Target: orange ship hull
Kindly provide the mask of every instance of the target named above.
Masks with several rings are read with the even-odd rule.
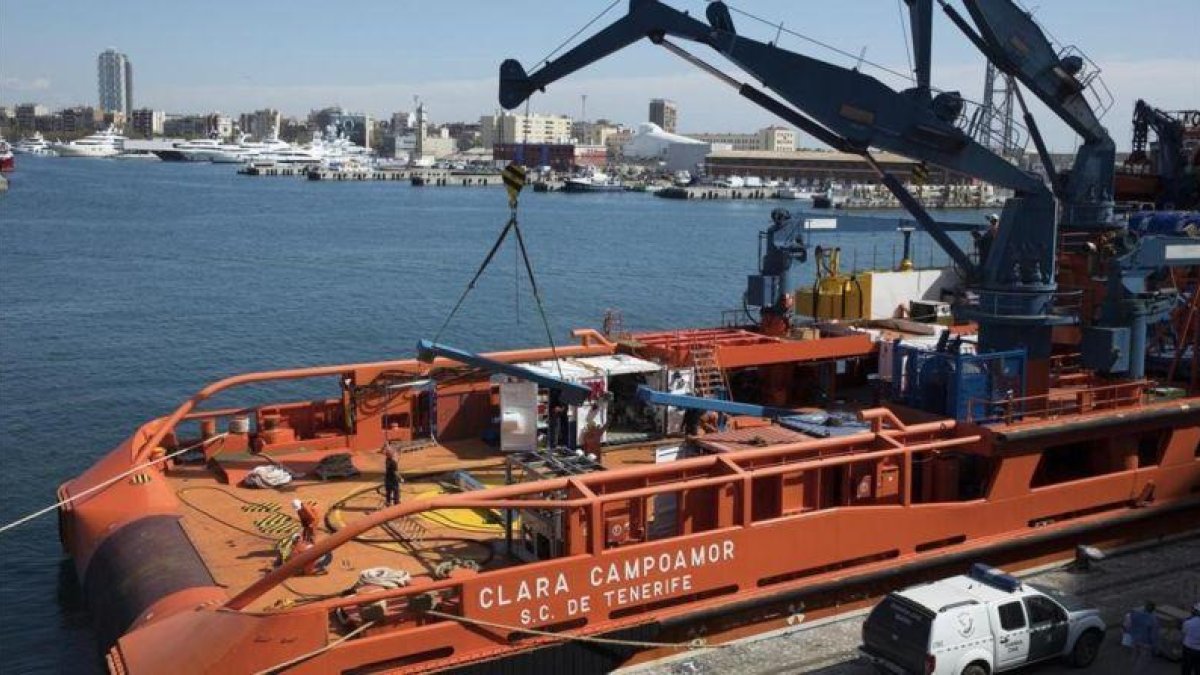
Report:
[[[822,604],[853,602],[838,590],[880,588],[971,560],[1035,561],[1079,542],[1120,542],[1200,523],[1200,398],[1146,399],[1143,382],[1112,386],[1058,390],[1019,416],[957,423],[896,406],[861,410],[865,429],[838,437],[777,440],[766,421],[741,420],[740,442],[717,436],[693,439],[702,455],[649,466],[632,463],[593,473],[404,501],[396,506],[364,510],[276,568],[239,572],[240,559],[269,556],[272,548],[209,522],[204,515],[234,518],[238,510],[186,499],[212,472],[163,463],[64,508],[60,515],[63,538],[102,626],[112,672],[413,671],[484,668],[502,658],[515,667],[609,668],[646,649],[659,654],[693,634],[719,640],[823,611]],[[305,568],[328,552],[347,569],[331,567],[330,584],[379,559],[396,565],[409,554],[365,548],[368,534],[433,513],[473,511],[554,514],[561,526],[561,551],[532,561],[515,559],[452,569],[447,576],[415,574],[409,586],[295,595]],[[343,399],[261,409],[255,415],[284,416],[290,423],[250,440],[231,433],[204,448],[210,467],[249,449],[260,455],[302,444],[311,455],[347,450],[364,467],[381,443],[413,431],[379,422],[419,411],[416,394],[371,401],[345,394]],[[246,376],[210,387],[168,418],[151,423],[60,493],[68,498],[142,463],[156,452],[183,446],[175,426],[235,416],[246,411],[194,412],[200,400],[234,385],[327,374],[364,383],[386,372],[421,376],[421,365],[409,361]],[[473,429],[468,401],[489,395],[486,381],[441,386],[436,427]],[[573,356],[616,353],[617,346],[593,334],[582,334]],[[492,533],[479,538],[498,561],[506,551],[504,536]],[[538,351],[492,355],[512,362],[546,358]],[[758,356],[773,364],[783,348],[769,343]],[[339,422],[341,405],[355,411],[352,429]],[[755,346],[734,353],[753,363]],[[814,347],[814,358],[826,358],[831,346]],[[464,403],[448,412],[450,398]],[[597,635],[617,642],[595,644]]]

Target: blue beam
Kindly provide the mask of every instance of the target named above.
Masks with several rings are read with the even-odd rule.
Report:
[[[731,401],[668,393],[652,389],[644,385],[639,385],[636,393],[638,400],[651,405],[668,406],[685,409],[717,412],[733,415],[740,415],[773,418],[785,417],[800,414],[797,410],[744,403],[739,403]]]
[[[417,348],[417,357],[420,362],[431,363],[440,356],[462,364],[476,367],[494,373],[503,374],[536,383],[540,386],[560,392],[562,402],[571,406],[582,405],[590,396],[592,391],[589,387],[542,374],[521,366],[499,361],[474,353],[426,340],[419,340]]]

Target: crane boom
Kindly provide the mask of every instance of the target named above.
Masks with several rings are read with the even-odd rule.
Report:
[[[1083,139],[1070,172],[1066,177],[1052,176],[1060,190],[1063,203],[1060,224],[1066,230],[1104,230],[1115,228],[1113,193],[1115,173],[1115,144],[1100,121],[1100,115],[1086,94],[1099,84],[1098,72],[1077,50],[1067,49],[1059,51],[1028,12],[1010,0],[964,0],[965,6],[979,32],[975,33],[946,0],[937,0],[955,25],[961,29],[990,62],[1002,71],[1016,78]],[[1046,154],[1039,142],[1039,153]]]
[[[1031,360],[1049,359],[1051,325],[1073,321],[1054,312],[1057,225],[1055,196],[1040,178],[1015,166],[971,138],[957,125],[965,103],[956,91],[935,94],[928,88],[931,6],[927,0],[910,0],[918,66],[917,87],[897,92],[871,76],[737,34],[727,5],[717,0],[706,7],[707,24],[658,0],[630,0],[626,15],[530,74],[517,61],[509,59],[500,66],[500,105],[511,110],[548,85],[646,37],[737,87],[743,96],[790,121],[833,147],[860,154],[886,185],[968,275],[977,300],[962,313],[981,324],[981,347],[1003,351],[1027,346]],[[894,176],[882,170],[869,149],[878,148],[949,169],[1015,191],[1002,213],[996,244],[990,248],[989,256],[978,268]],[[706,45],[755,78],[781,98],[786,105],[744,84],[740,85],[667,40],[668,35]]]

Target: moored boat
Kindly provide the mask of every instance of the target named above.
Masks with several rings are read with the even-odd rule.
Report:
[[[15,168],[15,161],[12,149],[8,142],[0,135],[0,172],[12,172]]]
[[[601,172],[593,172],[572,177],[565,180],[561,191],[573,193],[604,192],[621,192],[626,190],[625,185],[620,181],[610,177],[606,174]]]
[[[51,149],[61,157],[109,158],[122,153],[125,137],[119,134],[114,126],[110,126],[104,130],[88,136],[69,142],[52,144]]]
[[[16,154],[25,154],[47,156],[51,156],[55,154],[50,145],[45,139],[40,132],[36,132],[31,136],[23,139],[12,145],[12,151]]]

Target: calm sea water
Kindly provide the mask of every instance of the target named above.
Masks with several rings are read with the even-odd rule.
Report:
[[[415,188],[399,183],[313,183],[297,179],[242,177],[229,166],[21,157],[9,191],[0,201],[0,524],[53,502],[56,487],[91,464],[148,419],[168,413],[204,384],[235,373],[298,366],[392,359],[411,355],[418,338],[432,337],[507,219],[506,197],[499,188]],[[572,327],[599,326],[605,308],[620,308],[628,330],[717,324],[721,310],[739,307],[745,276],[756,269],[757,235],[779,202],[678,202],[632,193],[597,195],[527,194],[521,206],[521,222],[556,339],[565,342]],[[99,669],[86,611],[80,608],[51,514],[0,536],[0,634],[5,672],[89,672]],[[546,343],[527,285],[517,281],[515,249],[507,245],[440,340],[467,348],[494,349]],[[853,232],[824,235],[820,243],[843,247],[845,265],[890,265],[900,238],[891,232]],[[916,235],[916,258],[921,265],[946,261],[925,235]],[[301,384],[250,395],[277,398],[310,393]],[[947,214],[964,222],[980,221],[981,213]]]

